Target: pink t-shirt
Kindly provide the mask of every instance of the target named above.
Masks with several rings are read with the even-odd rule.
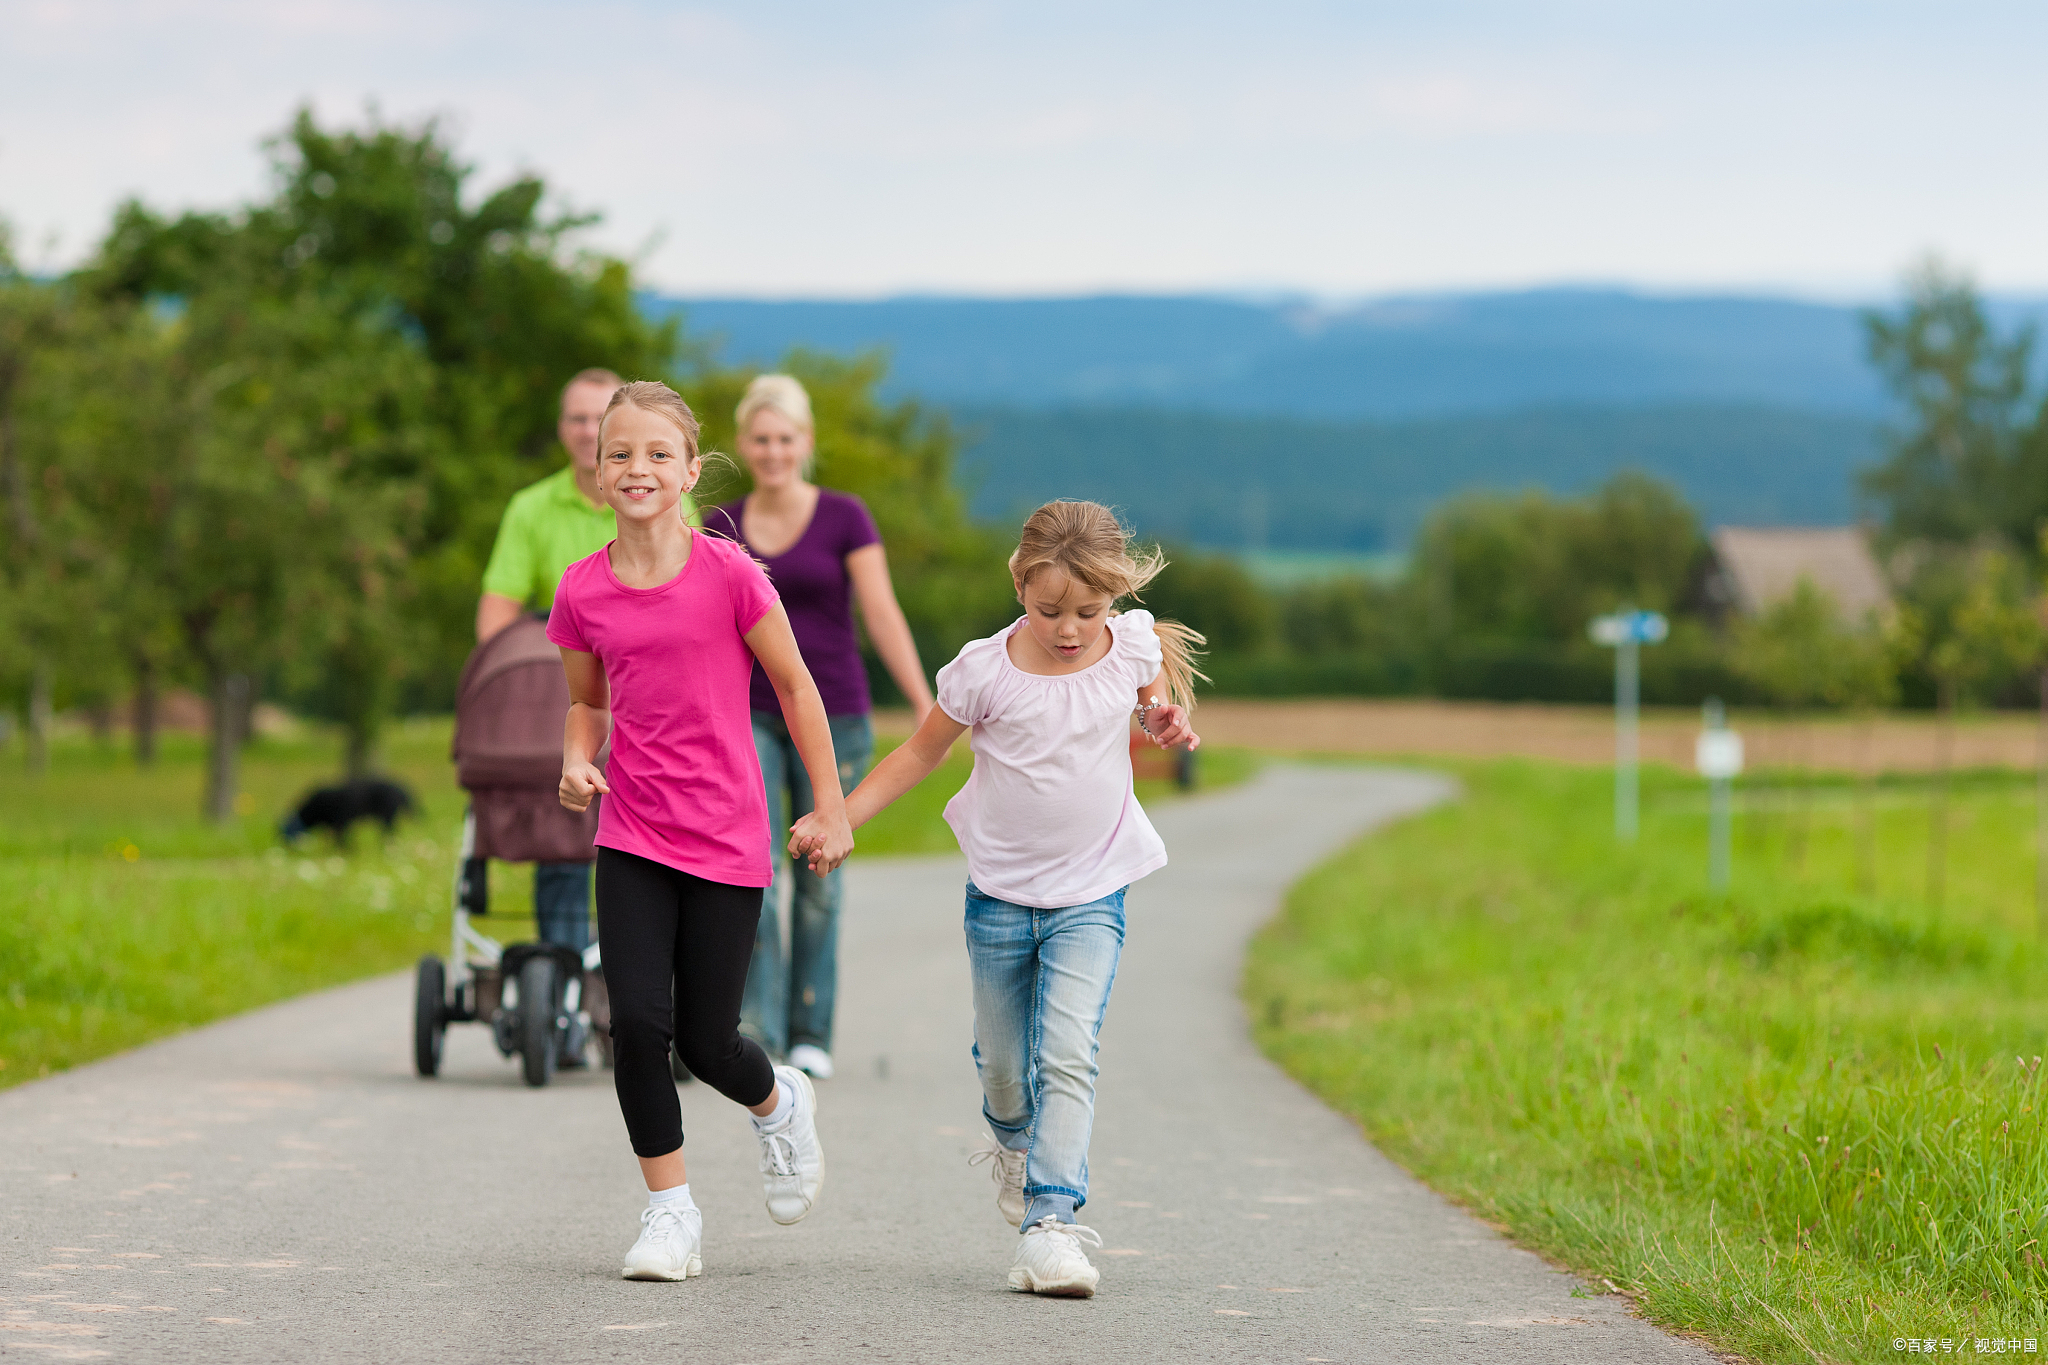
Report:
[[[752,735],[748,689],[755,658],[742,637],[774,606],[778,596],[757,564],[730,541],[695,532],[689,560],[679,576],[656,588],[634,589],[617,579],[607,548],[573,564],[563,574],[549,618],[548,637],[560,646],[596,655],[609,681],[613,730],[596,842],[723,884],[764,888],[772,881],[765,790]]]
[[[970,728],[974,765],[967,783],[945,808],[975,885],[988,896],[1037,909],[1059,909],[1095,901],[1167,864],[1166,849],[1135,797],[1129,751],[1130,721],[1138,689],[1155,680],[1163,657],[1151,613],[1132,609],[1110,618],[1112,642],[1103,658],[1076,673],[1054,676],[1026,673],[1009,660],[1007,639],[1026,624],[1022,619],[991,637],[970,642],[937,675],[937,705],[948,717]]]

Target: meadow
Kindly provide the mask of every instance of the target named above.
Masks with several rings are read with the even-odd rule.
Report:
[[[125,747],[67,733],[54,744],[50,769],[41,775],[13,774],[0,794],[0,1088],[75,1065],[174,1031],[301,993],[408,966],[425,952],[447,953],[450,896],[465,797],[454,784],[446,719],[421,719],[394,726],[385,737],[382,768],[411,787],[422,809],[387,840],[371,825],[358,825],[347,848],[317,833],[290,850],[280,845],[276,823],[308,788],[333,780],[340,767],[341,736],[309,725],[254,740],[246,751],[236,819],[218,826],[199,820],[204,754],[197,736],[167,733],[156,766],[139,770]],[[860,832],[855,858],[955,851],[940,811],[972,769],[964,743],[935,775]],[[531,937],[531,874],[523,865],[493,864],[491,934],[504,942]],[[1225,749],[1208,756],[1203,781],[1224,784],[1251,770],[1250,755]],[[1139,790],[1146,802],[1175,799],[1166,782],[1145,780]],[[20,763],[19,741],[0,760]]]
[[[1625,1289],[1649,1317],[1760,1361],[1893,1359],[1904,1350],[2026,1351],[2048,1336],[2048,1141],[2043,1134],[2044,954],[2034,900],[2032,780],[1998,771],[1962,775],[1951,790],[1946,886],[1939,905],[1928,898],[1929,787],[1918,777],[1863,787],[1837,779],[1751,781],[1737,817],[1733,885],[1726,895],[1707,892],[1703,785],[1670,769],[1646,770],[1642,839],[1616,846],[1607,772],[1530,760],[1453,763],[1467,798],[1359,842],[1300,883],[1251,951],[1243,991],[1261,1045],[1409,1170],[1521,1241],[1586,1276]]]

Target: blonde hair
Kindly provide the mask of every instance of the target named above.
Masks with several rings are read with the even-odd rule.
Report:
[[[743,442],[751,422],[761,411],[769,411],[781,416],[806,433],[815,433],[815,426],[809,396],[802,383],[792,376],[784,374],[761,374],[750,381],[736,409],[735,434]],[[803,466],[802,477],[809,479],[815,469],[816,453],[814,446]]]
[[[699,447],[700,424],[685,400],[663,382],[642,380],[622,384],[615,390],[600,421],[599,434],[601,441],[604,423],[617,408],[629,405],[660,416],[671,422],[683,434],[687,457],[701,459]]]
[[[1169,563],[1157,547],[1132,552],[1132,532],[1121,524],[1109,508],[1094,502],[1061,500],[1042,505],[1025,521],[1017,548],[1008,562],[1019,597],[1033,577],[1047,568],[1057,568],[1072,579],[1115,600],[1127,597],[1141,601],[1140,593]],[[1169,701],[1191,710],[1195,703],[1195,681],[1209,681],[1196,665],[1206,637],[1176,620],[1155,620],[1154,629],[1160,645]]]

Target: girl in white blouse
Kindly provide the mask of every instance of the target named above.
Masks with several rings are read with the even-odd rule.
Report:
[[[1133,555],[1130,533],[1099,503],[1063,501],[1044,505],[1029,517],[1009,566],[1025,616],[994,636],[969,643],[938,675],[937,704],[910,740],[886,757],[847,799],[847,816],[856,829],[932,772],[961,733],[972,730],[973,774],[944,811],[967,857],[966,927],[975,1002],[975,1056],[985,1095],[984,1109],[999,1210],[1024,1232],[1008,1279],[1012,1289],[1051,1295],[1091,1296],[1100,1276],[1082,1248],[1101,1239],[1073,1220],[1087,1193],[1087,1150],[1093,1114],[1097,1042],[1124,936],[1124,894],[1130,883],[1166,864],[1166,849],[1135,798],[1127,741],[1131,712],[1160,747],[1200,744],[1189,723],[1199,633],[1141,610],[1114,611],[1119,599],[1136,596],[1166,564],[1156,551]],[[822,834],[808,817],[792,830],[791,856],[807,856]]]

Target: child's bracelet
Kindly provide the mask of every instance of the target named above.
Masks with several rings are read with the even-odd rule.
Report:
[[[1140,727],[1149,734],[1149,712],[1162,704],[1156,696],[1146,702],[1138,704],[1133,708],[1139,720]]]

